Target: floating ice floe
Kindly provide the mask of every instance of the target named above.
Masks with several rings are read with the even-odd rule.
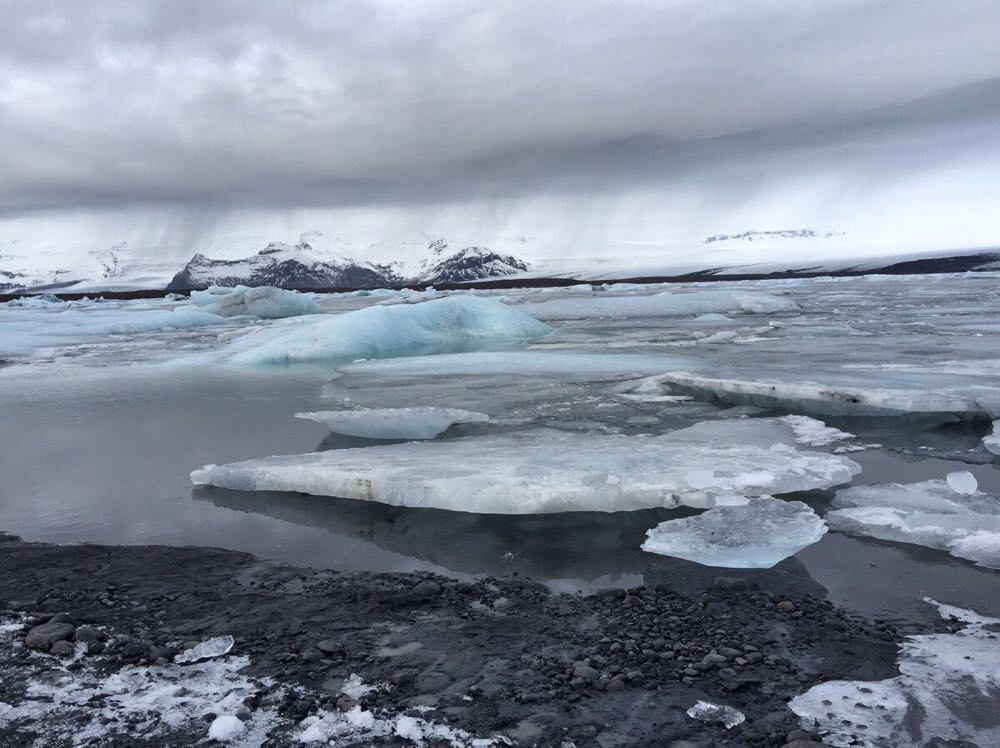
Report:
[[[689,717],[700,721],[714,723],[722,723],[728,730],[745,722],[745,715],[733,707],[700,700],[686,712]]]
[[[172,310],[160,309],[136,309],[123,305],[89,305],[84,308],[62,308],[62,304],[45,304],[43,308],[14,309],[0,318],[0,356],[18,356],[29,355],[40,349],[73,345],[98,341],[109,336],[127,335],[191,329],[223,324],[226,320],[220,316],[197,309],[181,308]]]
[[[957,632],[910,636],[902,645],[898,662],[900,675],[881,681],[833,681],[819,684],[791,701],[788,705],[808,729],[819,732],[824,744],[836,746],[905,746],[954,745],[986,747],[1000,745],[1000,664],[1000,620],[929,600],[943,616],[964,622],[964,627]]]
[[[490,421],[488,414],[453,408],[423,407],[305,412],[295,414],[297,418],[311,420],[324,424],[334,433],[371,439],[394,439],[417,440],[433,439],[454,424],[465,423],[482,423]]]
[[[657,554],[685,559],[708,566],[734,568],[770,568],[782,560],[819,541],[827,531],[826,525],[808,505],[798,501],[785,501],[762,495],[742,505],[716,507],[696,516],[665,521],[647,532],[647,538],[641,549]]]
[[[1000,568],[1000,498],[977,491],[975,479],[971,474],[952,473],[949,480],[933,480],[910,484],[881,484],[852,487],[838,491],[832,504],[834,510],[827,513],[825,518],[830,527],[849,533],[945,550],[958,557],[968,559],[990,568]]]
[[[853,434],[828,426],[821,421],[807,416],[797,415],[790,415],[776,419],[792,427],[797,442],[810,446],[825,446],[845,440],[855,438]]]
[[[333,361],[347,362],[358,359],[421,355],[491,347],[539,337],[551,329],[523,312],[493,300],[467,295],[456,295],[419,303],[369,307],[339,315],[327,315],[290,326],[258,330],[234,342],[229,350],[231,362],[243,364],[282,364],[300,362]]]
[[[269,286],[249,287],[240,285],[231,288],[214,286],[202,291],[191,291],[191,302],[205,311],[222,317],[251,316],[267,319],[272,319],[324,313],[323,309],[317,304],[313,295]]]
[[[998,420],[993,422],[991,434],[983,437],[982,442],[984,447],[990,452],[997,455],[1000,455],[1000,420]]]
[[[234,638],[229,635],[212,638],[174,656],[174,662],[180,664],[190,663],[223,656],[229,653],[234,645]]]
[[[849,482],[861,467],[843,456],[797,449],[787,427],[775,422],[734,421],[705,423],[659,436],[628,436],[573,433],[542,429],[520,433],[272,457],[218,466],[210,465],[191,473],[192,482],[237,490],[295,491],[310,494],[374,501],[394,505],[501,514],[528,514],[573,511],[620,511],[684,505],[706,508],[716,505],[718,497],[755,496],[829,487]],[[609,474],[620,478],[609,482]]]
[[[625,376],[658,373],[670,368],[688,367],[695,362],[691,359],[675,356],[632,354],[609,354],[556,351],[528,350],[497,352],[470,352],[403,358],[392,358],[351,363],[338,368],[345,373],[416,377],[422,376],[469,375],[571,375],[575,378],[621,375]]]
[[[669,291],[651,295],[572,297],[526,304],[522,308],[538,319],[546,320],[588,318],[614,318],[699,315],[709,313],[743,312],[748,313],[775,313],[795,311],[799,307],[791,300],[771,293],[755,291],[709,290],[691,291]]]
[[[811,382],[758,381],[712,378],[686,372],[669,372],[657,378],[661,383],[679,388],[681,393],[689,393],[727,402],[804,411],[824,415],[895,416],[906,414],[950,414],[980,418],[990,416],[1000,407],[1000,389],[981,387],[964,392],[950,391],[946,389],[894,389],[828,385]]]

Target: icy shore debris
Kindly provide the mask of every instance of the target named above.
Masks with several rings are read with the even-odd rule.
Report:
[[[815,686],[791,701],[788,705],[809,729],[818,730],[824,744],[836,746],[885,746],[953,744],[984,746],[1000,745],[1000,724],[995,717],[1000,691],[1000,648],[997,637],[1000,620],[927,599],[945,619],[954,619],[965,624],[958,632],[910,636],[902,645],[898,661],[900,676],[880,681],[831,681]]]
[[[844,456],[797,449],[790,428],[773,420],[707,422],[659,436],[602,435],[538,429],[527,432],[272,457],[218,466],[210,465],[191,473],[193,483],[237,490],[277,490],[381,502],[394,505],[485,513],[526,514],[572,511],[620,511],[685,505],[707,509],[734,495],[755,496],[830,487],[849,482],[861,467]],[[609,474],[621,478],[610,482]]]
[[[192,663],[225,655],[233,648],[235,642],[233,636],[228,635],[211,638],[198,644],[194,647],[179,653],[174,658],[174,662],[178,664]]]
[[[880,484],[852,487],[838,491],[832,503],[834,510],[827,513],[825,519],[830,527],[847,533],[918,545],[941,550],[991,568],[1000,568],[1000,497],[978,491],[974,476],[964,472],[950,474],[947,480],[932,480],[909,484]]]
[[[521,311],[494,300],[470,295],[455,295],[419,303],[369,307],[350,312],[299,321],[295,324],[254,331],[230,345],[230,362],[250,365],[329,361],[348,362],[361,359],[424,355],[490,347],[539,337],[550,331],[549,327]]]
[[[453,408],[422,407],[304,412],[294,414],[296,418],[315,421],[324,424],[334,433],[371,439],[394,439],[417,440],[433,439],[454,424],[465,423],[484,423],[489,421],[488,414]]]
[[[761,496],[739,506],[722,506],[710,509],[700,515],[665,521],[648,531],[642,549],[648,552],[690,560],[707,566],[737,568],[770,568],[782,560],[819,541],[827,532],[827,526],[808,505],[798,501],[785,501],[768,496]]]
[[[716,723],[721,723],[728,729],[732,729],[745,721],[745,714],[732,707],[699,700],[686,712],[689,717],[705,722]]]
[[[776,313],[796,311],[799,307],[792,301],[784,297],[761,291],[704,290],[690,291],[671,291],[650,295],[634,295],[586,297],[578,296],[525,304],[521,307],[537,319],[548,320],[582,318],[607,318],[677,316],[735,312],[754,313]]]
[[[192,304],[207,312],[224,317],[245,316],[252,316],[265,319],[273,319],[324,313],[312,294],[308,294],[269,286],[253,287],[239,285],[234,287],[225,287],[213,286],[203,290],[192,291],[190,298]]]

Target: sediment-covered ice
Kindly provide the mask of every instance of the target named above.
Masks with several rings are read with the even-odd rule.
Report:
[[[981,388],[977,391],[963,392],[951,391],[946,388],[924,389],[897,389],[826,385],[814,382],[759,381],[713,378],[686,372],[670,372],[658,378],[660,382],[670,385],[679,393],[686,392],[727,402],[802,411],[825,415],[892,416],[907,414],[954,414],[962,416],[985,417],[996,409],[999,390],[992,388]]]
[[[570,511],[617,511],[685,505],[706,508],[734,495],[755,496],[835,486],[849,481],[861,468],[843,456],[802,450],[773,438],[775,424],[764,424],[770,433],[755,438],[752,427],[740,422],[742,433],[727,441],[724,429],[694,427],[659,436],[639,437],[561,432],[543,429],[509,435],[497,435],[266,458],[218,466],[210,465],[191,473],[192,482],[237,490],[277,490],[374,501],[395,505],[502,514],[528,514]]]
[[[819,541],[827,531],[826,525],[808,505],[798,501],[785,501],[762,495],[740,506],[723,506],[710,509],[700,515],[666,521],[648,531],[642,549],[656,554],[686,559],[708,566],[735,568],[770,568],[782,560]]]
[[[545,320],[591,318],[614,318],[699,315],[710,313],[778,313],[795,311],[799,307],[788,298],[761,291],[711,290],[682,291],[678,290],[649,295],[571,297],[526,304],[522,308],[538,319]]]
[[[1000,650],[996,633],[1000,620],[928,600],[937,607],[944,618],[954,618],[966,624],[957,632],[910,636],[902,645],[898,662],[900,675],[881,681],[833,681],[818,684],[788,704],[809,731],[818,731],[824,744],[836,746],[912,746],[953,745],[986,747],[1000,745]]]
[[[267,319],[273,319],[324,313],[323,309],[317,304],[313,295],[269,286],[255,287],[238,286],[230,288],[214,286],[202,291],[191,291],[191,302],[205,311],[224,317],[251,316]]]
[[[993,422],[992,430],[990,434],[982,438],[983,446],[990,452],[994,454],[1000,455],[1000,420],[998,420]]]
[[[825,518],[830,527],[848,533],[919,545],[947,551],[955,556],[968,559],[991,568],[1000,568],[1000,497],[977,491],[967,479],[952,478],[961,490],[957,490],[946,480],[933,480],[910,484],[881,484],[852,487],[838,491],[832,505],[834,510],[827,513]]]
[[[468,295],[455,295],[420,303],[370,307],[337,315],[327,315],[287,327],[257,331],[235,342],[230,350],[230,361],[242,364],[278,364],[300,362],[333,361],[348,362],[357,359],[422,355],[491,347],[539,337],[549,331],[548,327],[525,313],[494,300]]]
[[[311,420],[324,424],[334,433],[371,439],[397,439],[418,440],[433,439],[454,424],[488,422],[488,414],[453,408],[423,407],[404,408],[305,412],[295,414],[297,418]]]

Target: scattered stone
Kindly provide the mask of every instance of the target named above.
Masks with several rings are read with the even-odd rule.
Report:
[[[436,582],[427,580],[417,583],[412,589],[412,593],[420,597],[429,598],[440,596],[442,590],[441,585]]]
[[[786,612],[793,612],[796,610],[796,606],[790,601],[787,600],[777,603],[776,608],[781,611]]]
[[[73,638],[75,642],[91,642],[104,641],[107,637],[103,632],[96,628],[88,625],[83,625],[76,629]]]
[[[71,638],[75,632],[75,628],[71,623],[51,622],[32,627],[25,638],[25,646],[40,651],[48,651],[55,642]]]
[[[70,641],[63,639],[52,644],[49,650],[50,654],[61,657],[70,657],[74,655],[76,650],[75,645]]]

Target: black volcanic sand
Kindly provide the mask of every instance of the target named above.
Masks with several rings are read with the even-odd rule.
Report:
[[[389,688],[362,697],[361,705],[377,714],[410,713],[484,736],[506,734],[515,745],[635,746],[810,745],[785,702],[815,684],[829,679],[879,679],[892,676],[900,633],[891,625],[853,620],[816,595],[816,585],[797,584],[786,575],[758,572],[742,578],[708,576],[700,590],[663,584],[587,595],[556,595],[541,585],[518,576],[463,582],[425,574],[369,574],[297,568],[259,561],[250,555],[218,549],[35,544],[0,534],[0,607],[8,618],[27,614],[33,626],[61,613],[74,626],[90,624],[108,636],[68,668],[91,666],[109,674],[129,664],[150,664],[190,643],[229,633],[236,638],[233,653],[250,657],[249,676],[272,678],[290,688],[262,692],[246,701],[246,712],[266,706],[277,708],[287,724],[270,735],[269,745],[288,745],[296,723],[317,710],[349,709],[355,702],[339,693],[344,678],[355,672],[368,684],[391,683]],[[23,699],[27,682],[47,667],[64,667],[58,656],[16,647],[0,654],[0,702],[16,705]],[[746,722],[732,729],[691,719],[684,713],[699,699],[734,706],[746,714]],[[1,725],[0,745],[23,745],[46,733],[45,725]],[[185,745],[204,740],[211,714],[203,722],[174,729],[169,743]],[[151,741],[109,724],[109,745],[165,744],[163,736]]]

